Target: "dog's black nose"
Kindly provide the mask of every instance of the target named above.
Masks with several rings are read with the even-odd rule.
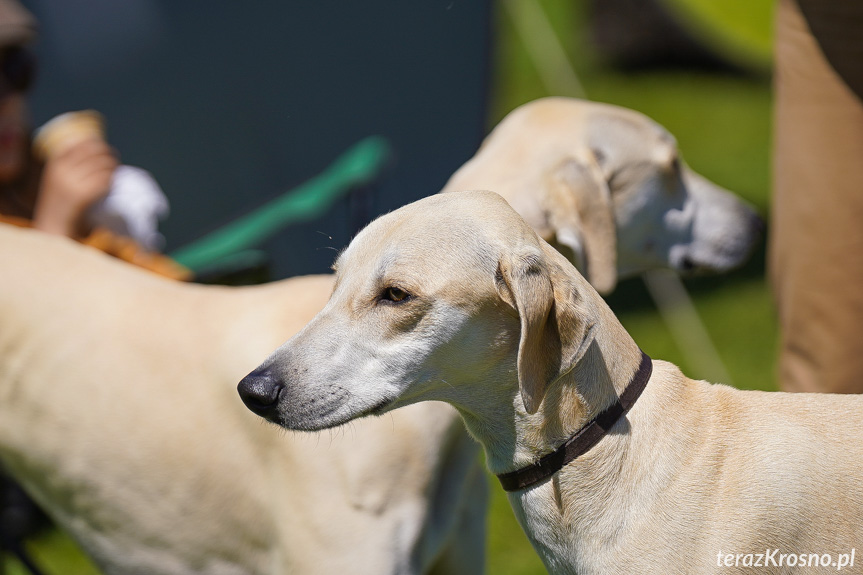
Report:
[[[680,271],[686,273],[690,273],[697,269],[698,265],[688,256],[684,256],[679,263],[679,267]]]
[[[279,395],[284,386],[267,368],[255,370],[241,380],[238,386],[238,392],[245,405],[252,411],[258,415],[265,418],[274,414],[277,408]]]

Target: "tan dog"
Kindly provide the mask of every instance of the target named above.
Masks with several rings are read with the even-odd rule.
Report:
[[[619,276],[630,276],[649,269],[666,267],[682,272],[724,272],[745,262],[762,230],[761,220],[739,198],[695,173],[681,160],[674,137],[660,125],[638,112],[615,106],[567,98],[545,98],[524,105],[509,114],[489,135],[476,155],[452,176],[443,191],[482,189],[497,191],[541,236],[563,252],[601,293],[611,292]]]
[[[294,430],[318,430],[425,400],[447,401],[459,410],[470,432],[484,447],[489,467],[507,483],[515,513],[551,573],[571,574],[678,573],[744,573],[760,564],[759,573],[815,573],[827,562],[859,574],[863,543],[863,396],[748,392],[691,380],[667,362],[649,362],[596,292],[567,260],[537,236],[500,196],[489,192],[465,192],[429,197],[377,219],[360,233],[336,262],[336,289],[322,312],[238,385],[246,405],[272,422]],[[582,428],[587,428],[564,449],[582,449],[581,457],[554,467],[554,453]]]
[[[485,486],[475,447],[451,407],[433,403],[317,437],[281,434],[262,423],[236,399],[236,380],[319,312],[332,289],[332,276],[297,278],[259,287],[233,288],[206,287],[164,280],[67,240],[0,225],[0,412],[0,462],[108,574],[369,574],[476,573],[483,571]]]

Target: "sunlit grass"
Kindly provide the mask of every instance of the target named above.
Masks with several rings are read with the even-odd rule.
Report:
[[[36,565],[48,575],[99,575],[99,572],[71,539],[63,533],[54,529],[49,529],[27,543],[26,551]],[[0,573],[7,575],[33,575],[21,563],[10,557],[0,558]]]
[[[771,2],[744,0],[724,0],[720,2],[713,0],[662,0],[672,14],[684,22],[697,33],[714,49],[728,57],[744,64],[759,66],[768,66],[772,55],[773,12],[775,4]]]

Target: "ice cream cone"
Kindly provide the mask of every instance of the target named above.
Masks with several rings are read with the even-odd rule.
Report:
[[[70,112],[62,114],[50,120],[36,131],[33,142],[35,152],[43,160],[53,155],[59,154],[71,146],[88,139],[105,139],[105,125],[104,118],[100,113],[93,110],[84,110],[82,111]]]

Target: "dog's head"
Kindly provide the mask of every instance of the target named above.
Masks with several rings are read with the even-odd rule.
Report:
[[[588,145],[609,190],[617,231],[618,251],[617,270],[622,277],[653,269],[667,267],[683,273],[725,272],[742,264],[750,254],[764,226],[752,208],[734,194],[694,172],[682,159],[675,139],[666,129],[639,113],[600,105],[587,121]],[[570,186],[584,185],[574,182]]]
[[[315,430],[338,425],[367,414],[378,414],[420,400],[445,400],[468,414],[498,406],[525,414],[536,413],[548,388],[562,375],[570,372],[589,348],[600,322],[617,323],[599,296],[559,253],[543,242],[500,196],[489,191],[430,196],[377,219],[359,234],[335,262],[336,281],[331,300],[316,318],[239,384],[239,393],[248,407],[269,420],[291,429]]]
[[[743,264],[757,241],[763,225],[753,210],[738,197],[695,173],[682,161],[674,137],[660,125],[640,113],[619,107],[563,98],[546,98],[529,103],[513,111],[492,131],[475,157],[455,173],[444,189],[492,189],[502,194],[538,233],[565,254],[602,294],[612,290],[618,277],[631,276],[649,269],[670,268],[684,273],[723,272]]]

